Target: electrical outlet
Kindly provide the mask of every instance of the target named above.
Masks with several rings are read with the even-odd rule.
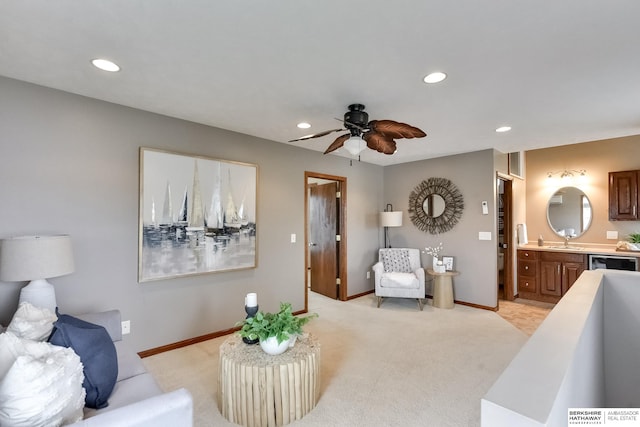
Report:
[[[130,321],[128,320],[124,321],[122,321],[121,324],[122,334],[125,335],[130,333]]]
[[[370,279],[370,271],[367,271],[366,274],[366,278],[369,279]]]
[[[618,232],[616,231],[606,231],[606,238],[610,240],[618,240]]]

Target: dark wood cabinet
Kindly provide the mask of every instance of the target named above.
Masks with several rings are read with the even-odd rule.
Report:
[[[537,266],[538,252],[526,250],[517,250],[518,276],[518,293],[521,298],[533,298],[538,292],[538,270]]]
[[[640,171],[623,171],[619,172],[609,172],[609,220],[639,220],[638,192],[640,177]]]
[[[541,283],[540,292],[542,295],[546,295],[554,297],[562,297],[562,275],[561,273],[562,263],[557,261],[540,261],[541,271]]]
[[[587,254],[541,251],[518,250],[518,287],[519,297],[523,298],[555,303],[567,292],[580,275],[587,267]]]

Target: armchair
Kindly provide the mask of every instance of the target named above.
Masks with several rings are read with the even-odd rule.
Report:
[[[417,298],[419,309],[423,309],[422,299],[425,298],[425,274],[420,262],[420,252],[418,249],[406,248],[385,248],[379,250],[379,261],[373,266],[375,281],[375,293],[377,297],[377,305],[379,309],[383,297]]]

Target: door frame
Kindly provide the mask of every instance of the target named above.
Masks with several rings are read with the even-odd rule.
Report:
[[[515,297],[513,272],[514,248],[515,248],[513,226],[513,177],[499,173],[497,173],[497,180],[502,180],[504,184],[504,197],[503,201],[504,219],[504,239],[508,246],[505,251],[503,277],[504,295],[504,299],[508,301],[513,301]],[[498,196],[498,186],[496,180],[496,199]],[[498,297],[496,307],[500,306]]]
[[[338,300],[345,301],[347,300],[347,233],[346,225],[347,189],[347,177],[330,175],[316,172],[304,171],[304,225],[305,229],[304,248],[305,269],[304,273],[305,309],[308,310],[309,277],[308,273],[310,265],[309,264],[309,197],[308,184],[309,178],[316,178],[337,181],[340,193],[340,197],[338,201],[338,214],[337,223],[340,236],[340,240],[338,244],[338,274],[340,281],[338,296]]]

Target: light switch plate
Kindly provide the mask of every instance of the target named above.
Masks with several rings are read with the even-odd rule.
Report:
[[[483,231],[479,232],[479,237],[478,235],[479,240],[488,240],[488,241],[492,240],[492,233],[490,232],[481,232]]]
[[[618,231],[607,231],[606,234],[606,238],[612,240],[618,240]]]
[[[296,243],[296,234],[291,234],[290,239],[291,243]]]

